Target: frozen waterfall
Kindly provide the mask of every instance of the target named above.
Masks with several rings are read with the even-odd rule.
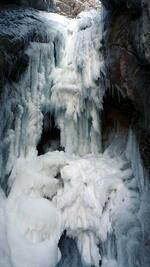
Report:
[[[135,136],[130,129],[128,137],[120,136],[119,142],[126,137],[126,143],[121,154],[113,150],[113,145],[108,146],[106,150],[102,150],[101,114],[103,107],[103,97],[105,93],[103,76],[105,72],[103,58],[101,51],[103,23],[102,14],[93,11],[81,13],[77,18],[72,20],[56,14],[39,12],[39,18],[44,21],[47,26],[47,43],[40,43],[32,42],[26,52],[30,60],[28,68],[21,78],[18,83],[7,83],[1,99],[0,128],[0,136],[2,141],[0,145],[0,169],[2,180],[1,184],[7,193],[7,198],[0,190],[0,267],[93,267],[149,267],[150,257],[150,251],[144,246],[148,239],[150,224],[149,208],[147,204],[149,189],[147,182],[143,183],[145,176]],[[48,140],[42,148],[44,153],[38,153],[37,148],[40,143],[43,130],[47,132]],[[52,140],[52,131],[55,127],[59,134],[57,140]],[[146,219],[143,223],[143,215]]]

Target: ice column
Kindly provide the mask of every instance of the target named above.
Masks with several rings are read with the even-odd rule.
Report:
[[[82,155],[92,152],[96,153],[101,151],[101,136],[100,113],[102,106],[102,102],[104,91],[102,84],[103,63],[102,54],[100,54],[102,34],[101,35],[102,25],[101,16],[95,12],[81,14],[76,20],[71,20],[69,24],[66,39],[63,56],[59,66],[53,71],[53,83],[51,99],[52,109],[54,111],[57,124],[61,131],[61,146],[65,148],[65,151]]]

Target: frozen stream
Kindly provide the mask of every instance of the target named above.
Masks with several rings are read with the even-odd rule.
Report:
[[[147,187],[136,140],[132,131],[117,138],[103,151],[102,147],[101,114],[103,107],[103,97],[105,93],[103,84],[104,64],[101,50],[102,32],[103,28],[102,13],[93,12],[80,14],[77,19],[71,20],[56,14],[40,12],[38,17],[47,23],[47,35],[48,43],[31,43],[26,52],[30,59],[29,67],[18,83],[7,84],[2,97],[2,111],[0,115],[1,129],[1,175],[4,185],[6,177],[8,180],[7,199],[0,190],[0,267],[99,267],[149,267],[150,253],[147,243],[149,239],[148,235],[150,223],[148,201],[149,192]],[[48,139],[42,147],[40,139],[44,131],[49,133]],[[58,134],[57,139],[52,137],[52,130],[57,129]],[[37,148],[40,143],[42,153],[38,153]]]

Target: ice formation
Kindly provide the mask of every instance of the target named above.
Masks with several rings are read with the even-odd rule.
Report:
[[[144,249],[145,240],[149,240],[147,235],[149,226],[148,206],[144,207],[147,193],[143,181],[144,174],[134,133],[130,130],[126,152],[121,154],[114,153],[111,145],[102,154],[101,139],[101,114],[104,93],[103,80],[104,67],[101,52],[102,28],[102,16],[94,11],[80,14],[77,19],[71,20],[56,14],[40,12],[39,16],[47,25],[47,35],[48,43],[32,43],[26,52],[30,59],[29,67],[18,83],[7,84],[3,94],[2,99],[5,103],[0,114],[1,130],[1,170],[2,184],[8,195],[7,199],[0,190],[1,201],[0,210],[0,243],[5,244],[0,250],[0,267],[55,267],[61,259],[61,252],[58,247],[59,241],[64,233],[75,242],[81,258],[82,266],[125,267],[149,267],[149,251]],[[36,148],[41,138],[42,130],[50,119],[48,113],[54,117],[56,126],[60,131],[60,147],[56,147],[56,151],[51,151],[52,147],[46,147],[47,153],[37,156]],[[147,217],[146,223],[141,222],[143,214]],[[78,267],[76,263],[70,261],[70,266]],[[138,159],[139,166],[138,169],[134,158]],[[63,263],[59,262],[61,267],[66,267]]]
[[[61,61],[59,66],[56,67],[53,72],[53,82],[51,100],[52,108],[55,114],[56,122],[61,131],[61,146],[64,147],[67,152],[72,153],[85,154],[91,152],[97,152],[101,149],[100,144],[101,135],[100,126],[100,111],[102,107],[102,101],[104,92],[103,87],[99,91],[99,84],[98,80],[101,78],[100,71],[103,71],[103,61],[99,52],[101,45],[101,38],[102,38],[100,30],[99,15],[95,16],[90,13],[84,14],[77,19],[70,21],[67,31],[67,39],[66,39],[64,56]]]

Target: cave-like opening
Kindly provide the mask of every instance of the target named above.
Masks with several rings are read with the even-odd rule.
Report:
[[[43,120],[43,126],[41,138],[37,146],[38,155],[40,155],[44,154],[49,151],[60,150],[58,151],[62,150],[61,146],[60,145],[60,131],[57,127],[55,121],[54,115],[49,112],[43,114],[44,119]]]
[[[105,94],[103,102],[102,123],[102,141],[104,149],[109,145],[110,139],[112,140],[115,136],[121,132],[122,133],[127,134],[128,131],[131,125],[132,119],[133,118],[135,109],[131,101],[127,97],[123,96],[119,90],[115,89],[113,90],[107,90],[106,94]]]
[[[65,230],[63,234],[61,237],[58,245],[62,255],[61,259],[57,266],[58,267],[76,267],[74,266],[83,267],[87,267],[82,264],[81,257],[76,244],[75,240],[73,238],[67,237],[66,232]]]

